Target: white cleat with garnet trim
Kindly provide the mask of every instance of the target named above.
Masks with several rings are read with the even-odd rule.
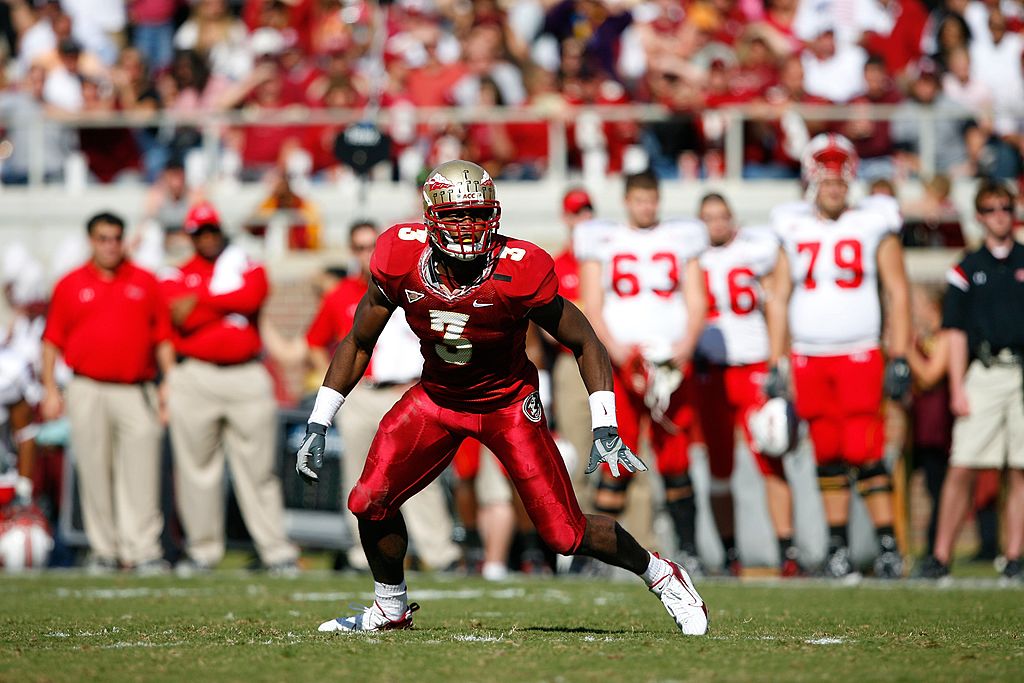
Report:
[[[688,574],[681,566],[670,560],[658,557],[665,560],[672,569],[672,573],[668,574],[650,587],[650,591],[659,597],[662,603],[681,631],[686,635],[703,635],[707,633],[709,620],[707,606],[699,595]]]
[[[389,630],[396,630],[409,629],[413,627],[412,613],[419,609],[419,605],[415,603],[410,603],[405,613],[399,619],[389,619],[375,600],[372,605],[367,607],[361,607],[361,613],[347,617],[339,617],[323,623],[318,628],[318,632],[377,632]]]

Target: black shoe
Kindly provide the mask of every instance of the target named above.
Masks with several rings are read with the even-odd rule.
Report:
[[[1024,577],[1024,567],[1020,558],[1012,560],[1008,560],[1002,572],[1002,576],[1004,580],[1013,581],[1021,581]]]
[[[936,580],[949,576],[949,569],[948,565],[941,563],[934,556],[930,555],[925,557],[915,569],[913,576],[917,578]]]

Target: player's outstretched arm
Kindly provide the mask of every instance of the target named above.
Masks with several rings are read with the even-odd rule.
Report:
[[[345,399],[366,371],[375,344],[394,310],[394,306],[385,296],[375,283],[371,283],[366,293],[357,306],[352,328],[339,344],[328,368],[323,385],[319,390],[307,426],[306,436],[297,453],[296,472],[308,483],[316,483],[318,476],[316,470],[321,467],[326,446],[326,432]]]
[[[612,367],[607,352],[590,323],[574,304],[557,295],[551,303],[533,310],[530,315],[531,320],[568,348],[576,357],[584,383],[590,396],[594,440],[586,473],[593,473],[603,462],[608,465],[613,476],[620,476],[620,466],[630,472],[646,471],[646,465],[624,445],[618,434],[614,400]]]
[[[551,303],[531,311],[529,318],[572,352],[576,358],[587,391],[591,394],[597,391],[612,391],[613,386],[612,368],[607,351],[599,339],[593,327],[581,311],[571,302],[557,295]]]

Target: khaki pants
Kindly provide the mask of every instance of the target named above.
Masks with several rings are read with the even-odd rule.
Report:
[[[160,534],[163,528],[163,519],[159,504],[160,446],[162,431],[157,412],[157,397],[153,384],[119,384],[99,382],[78,375],[70,382],[66,394],[66,407],[71,426],[71,439],[77,471],[85,532],[95,556],[132,565],[161,558]]]
[[[347,501],[347,495],[361,474],[372,442],[382,418],[403,395],[407,387],[401,386],[375,388],[361,382],[350,392],[338,417],[343,444],[343,469],[342,473],[343,501]],[[440,481],[436,479],[402,506],[403,515],[412,541],[418,555],[430,568],[443,569],[462,556],[459,549],[452,539],[453,525]],[[349,562],[353,567],[366,568],[367,563],[361,547],[355,545],[349,552]],[[354,536],[358,539],[358,523],[354,515],[345,512]]]
[[[954,424],[950,462],[952,466],[983,469],[1001,469],[1005,466],[1016,469],[1024,469],[1024,393],[1022,368],[1017,365],[994,365],[987,368],[978,360],[970,364],[964,381],[971,414],[957,419]]]
[[[297,550],[287,540],[284,528],[282,490],[275,463],[277,421],[270,376],[258,362],[223,367],[189,358],[179,365],[169,378],[169,397],[170,427],[175,463],[175,487],[179,513],[186,537],[188,555],[197,563],[216,565],[224,555],[224,456],[226,452],[241,513],[261,559],[267,565],[289,562],[297,558]]]

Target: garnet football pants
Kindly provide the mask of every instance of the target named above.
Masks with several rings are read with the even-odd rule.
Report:
[[[733,472],[737,427],[741,430],[762,474],[785,477],[781,458],[768,458],[759,453],[754,445],[748,424],[749,415],[764,404],[766,400],[762,386],[767,373],[767,364],[763,363],[735,366],[712,365],[696,374],[692,383],[693,401],[707,450],[711,476],[718,480],[729,480]]]
[[[690,430],[693,420],[693,413],[687,386],[692,377],[692,372],[688,369],[682,384],[672,395],[667,409],[661,421],[649,420],[649,433],[650,445],[656,459],[657,470],[663,477],[687,474],[689,466],[688,450],[690,443]],[[619,434],[623,441],[634,453],[638,453],[643,418],[651,416],[643,397],[631,389],[631,380],[626,369],[614,368],[614,390]],[[631,477],[631,473],[623,472],[622,477]]]
[[[881,352],[877,349],[848,355],[822,357],[793,354],[792,362],[797,414],[807,421],[818,464],[840,461],[855,466],[866,464],[882,459],[884,446],[884,420],[882,410],[884,365]]]
[[[546,544],[560,554],[572,554],[582,541],[586,523],[573,492],[569,476],[542,414],[536,423],[528,417],[524,405],[529,398],[484,414],[467,413],[438,406],[418,383],[409,390],[385,416],[371,446],[365,468],[348,501],[349,509],[360,519],[381,520],[393,517],[404,502],[438,476],[451,462],[460,443],[467,437],[475,438],[492,451],[504,467],[517,490],[531,519]]]

